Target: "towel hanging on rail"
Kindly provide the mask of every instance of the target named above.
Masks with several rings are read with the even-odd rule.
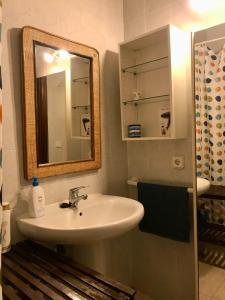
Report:
[[[146,232],[155,234],[164,237],[179,241],[189,242],[190,238],[189,209],[188,195],[187,191],[187,187],[181,187],[161,185],[148,183],[138,182],[138,199],[143,205],[145,210],[145,214],[139,226],[140,230]]]

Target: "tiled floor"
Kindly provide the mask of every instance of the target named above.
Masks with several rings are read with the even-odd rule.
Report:
[[[225,270],[205,264],[200,262],[199,265],[199,296],[200,294],[199,300],[225,300]]]

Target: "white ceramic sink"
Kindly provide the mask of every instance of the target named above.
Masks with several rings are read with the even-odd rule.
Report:
[[[38,241],[59,244],[87,244],[98,240],[112,238],[124,233],[135,227],[143,217],[144,213],[144,209],[141,203],[132,199],[121,197],[99,194],[89,194],[87,200],[81,200],[78,205],[78,209],[64,208],[59,207],[59,202],[46,206],[46,212],[45,216],[38,218],[30,218],[27,214],[22,216],[17,219],[18,226],[21,233],[30,238]]]
[[[197,177],[197,194],[198,196],[204,193],[208,190],[210,186],[210,182],[208,180],[203,178]],[[188,192],[190,193],[193,193],[193,188],[188,188]]]

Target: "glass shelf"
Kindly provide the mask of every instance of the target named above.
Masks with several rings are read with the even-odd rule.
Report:
[[[123,68],[122,71],[122,72],[126,73],[132,73],[135,75],[153,70],[162,68],[168,66],[168,56],[167,56],[152,60],[142,63],[127,67]]]
[[[72,136],[72,139],[83,140],[89,140],[92,138],[89,136]]]
[[[123,140],[126,141],[138,141],[142,140],[140,141],[153,140],[170,140],[175,139],[170,136],[154,136],[152,137],[146,137],[132,138],[124,137]]]
[[[91,106],[89,105],[79,105],[75,106],[72,106],[73,109],[80,109],[84,108],[86,110]]]
[[[76,78],[72,79],[73,83],[78,83],[89,84],[89,77],[79,77],[81,78]]]
[[[155,96],[149,97],[141,98],[138,100],[124,100],[121,102],[125,105],[129,104],[133,104],[137,106],[139,104],[153,103],[160,102],[169,101],[170,97],[169,93],[164,95]]]

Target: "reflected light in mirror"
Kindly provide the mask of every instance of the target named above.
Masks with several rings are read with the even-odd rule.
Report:
[[[50,53],[46,52],[44,54],[44,60],[48,63],[52,63],[54,59],[52,55]]]
[[[225,7],[225,5],[224,0],[190,0],[190,4],[192,9],[195,11],[199,13],[206,13],[220,8]]]
[[[69,56],[69,55],[68,51],[64,50],[60,50],[58,51],[57,52],[57,57],[63,60],[68,58]]]

